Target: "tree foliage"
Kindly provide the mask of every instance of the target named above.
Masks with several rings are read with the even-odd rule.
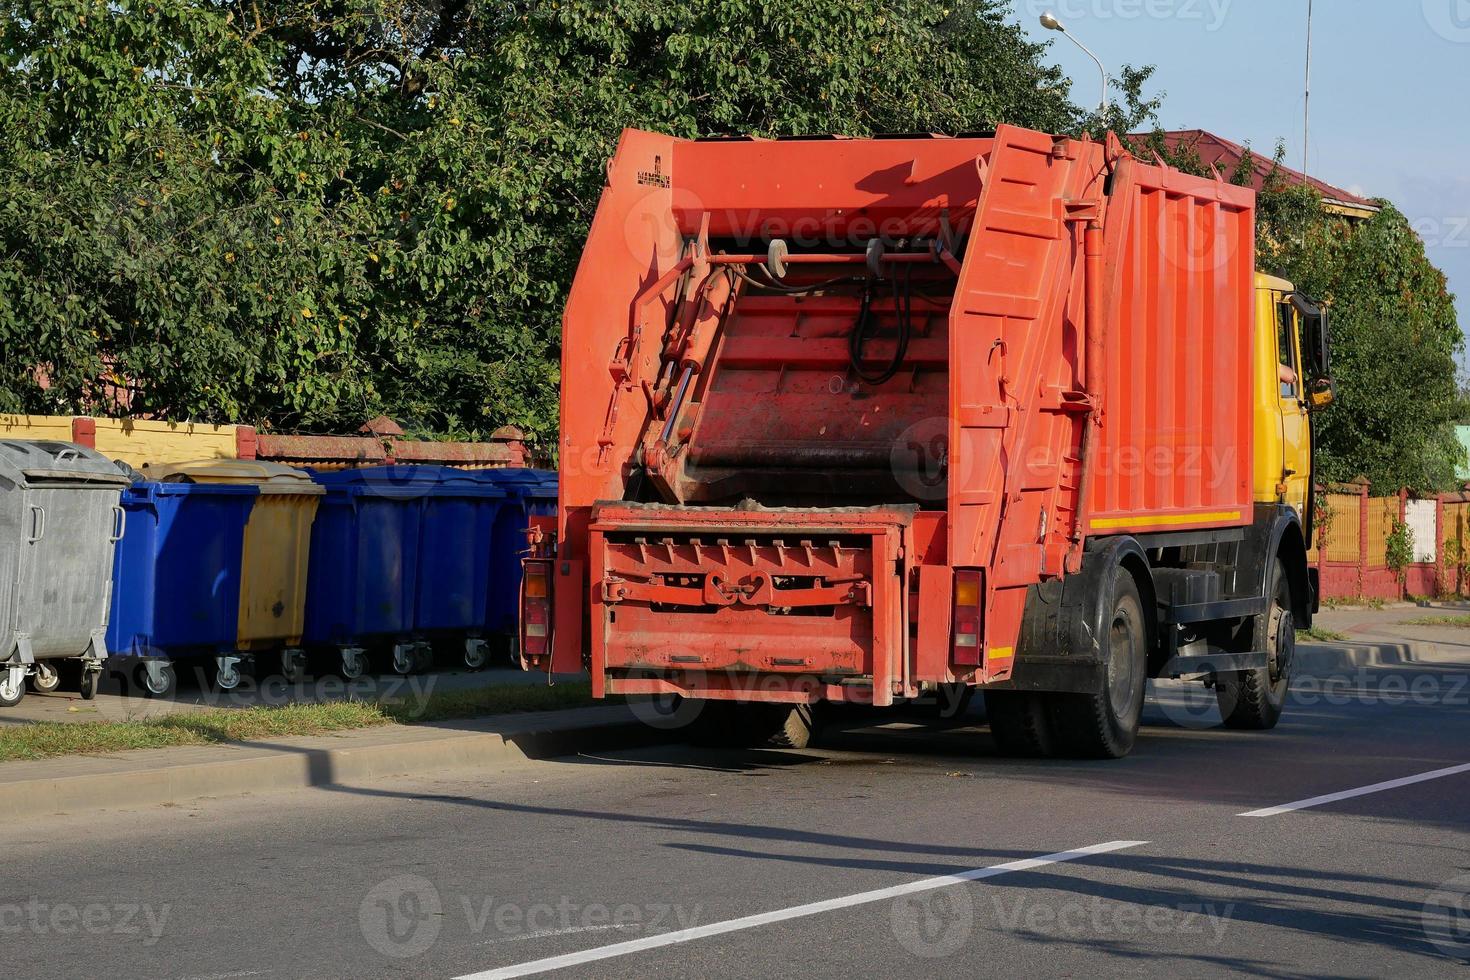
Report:
[[[801,5],[742,0],[497,0],[56,0],[46,5],[0,0],[0,348],[0,410],[148,414],[320,430],[340,429],[385,412],[421,431],[475,434],[509,422],[544,440],[555,434],[559,312],[618,132],[627,125],[694,135],[976,130],[1011,121],[1055,132],[1135,124],[1153,108],[1140,95],[1147,69],[1124,73],[1124,103],[1095,118],[1071,104],[1066,79],[991,0],[809,0]]]

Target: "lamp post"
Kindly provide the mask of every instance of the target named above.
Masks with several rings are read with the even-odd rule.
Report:
[[[1101,98],[1098,109],[1099,115],[1105,114],[1107,109],[1108,75],[1100,59],[1067,30],[1065,26],[1053,13],[1048,11],[1040,16],[1040,23],[1043,28],[1061,33],[1073,42],[1097,64],[1101,78]]]

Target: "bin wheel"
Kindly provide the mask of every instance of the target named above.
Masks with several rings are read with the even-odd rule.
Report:
[[[174,692],[177,682],[176,673],[171,663],[151,661],[143,663],[138,669],[140,686],[152,697],[165,697]]]
[[[60,673],[54,664],[44,661],[35,663],[35,669],[29,680],[32,690],[37,693],[50,693],[55,691],[60,687],[61,681]]]
[[[488,644],[483,639],[469,639],[465,641],[464,663],[468,670],[479,670],[485,667],[489,659]]]
[[[0,707],[13,707],[19,704],[25,695],[25,681],[26,673],[24,668],[12,667],[0,668],[0,693]]]
[[[341,672],[344,679],[351,680],[361,679],[368,671],[368,662],[366,654],[362,649],[354,648],[346,648],[341,651]]]
[[[242,675],[239,665],[239,659],[235,657],[218,657],[217,662],[217,668],[215,680],[217,688],[222,691],[231,691],[237,688],[241,681]]]
[[[418,661],[413,644],[400,643],[393,646],[392,662],[394,671],[401,675],[407,675],[413,672]]]
[[[413,652],[413,673],[427,673],[434,667],[434,651],[432,645],[428,643],[420,643],[415,646]]]
[[[305,679],[306,671],[306,658],[303,651],[294,649],[286,649],[281,652],[281,673],[287,683],[293,685],[301,683]]]
[[[89,701],[96,699],[99,687],[102,671],[100,666],[96,668],[88,667],[83,668],[79,682],[79,692],[82,699]]]

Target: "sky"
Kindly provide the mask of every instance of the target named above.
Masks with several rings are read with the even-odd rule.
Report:
[[[1365,196],[1387,198],[1405,213],[1426,243],[1430,260],[1448,275],[1463,331],[1470,331],[1470,0],[1314,0],[1312,7],[1312,62],[1309,173],[1334,185]],[[1073,79],[1072,100],[1082,106],[1095,102],[1101,86],[1096,65],[1067,38],[1039,27],[1039,15],[1049,10],[1114,73],[1124,64],[1157,66],[1147,94],[1165,94],[1159,120],[1166,129],[1204,129],[1269,155],[1284,139],[1288,165],[1302,170],[1304,86],[1308,0],[1012,0],[1013,15],[1036,41],[1051,40],[1050,57]]]

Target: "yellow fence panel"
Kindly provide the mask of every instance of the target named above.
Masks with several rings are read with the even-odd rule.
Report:
[[[1394,523],[1399,519],[1400,504],[1399,497],[1389,497],[1369,498],[1367,502],[1368,512],[1367,567],[1384,567],[1387,562],[1387,541],[1392,532]]]
[[[0,438],[33,441],[72,441],[72,418],[68,416],[41,416],[5,414],[0,416]]]
[[[236,426],[121,419],[96,419],[95,449],[110,459],[121,460],[136,468],[146,463],[159,464],[177,463],[205,459],[234,459],[237,453]]]
[[[1326,533],[1318,537],[1325,540],[1326,560],[1334,562],[1358,562],[1360,552],[1360,533],[1359,510],[1361,498],[1358,494],[1329,493],[1324,496],[1328,515]]]

